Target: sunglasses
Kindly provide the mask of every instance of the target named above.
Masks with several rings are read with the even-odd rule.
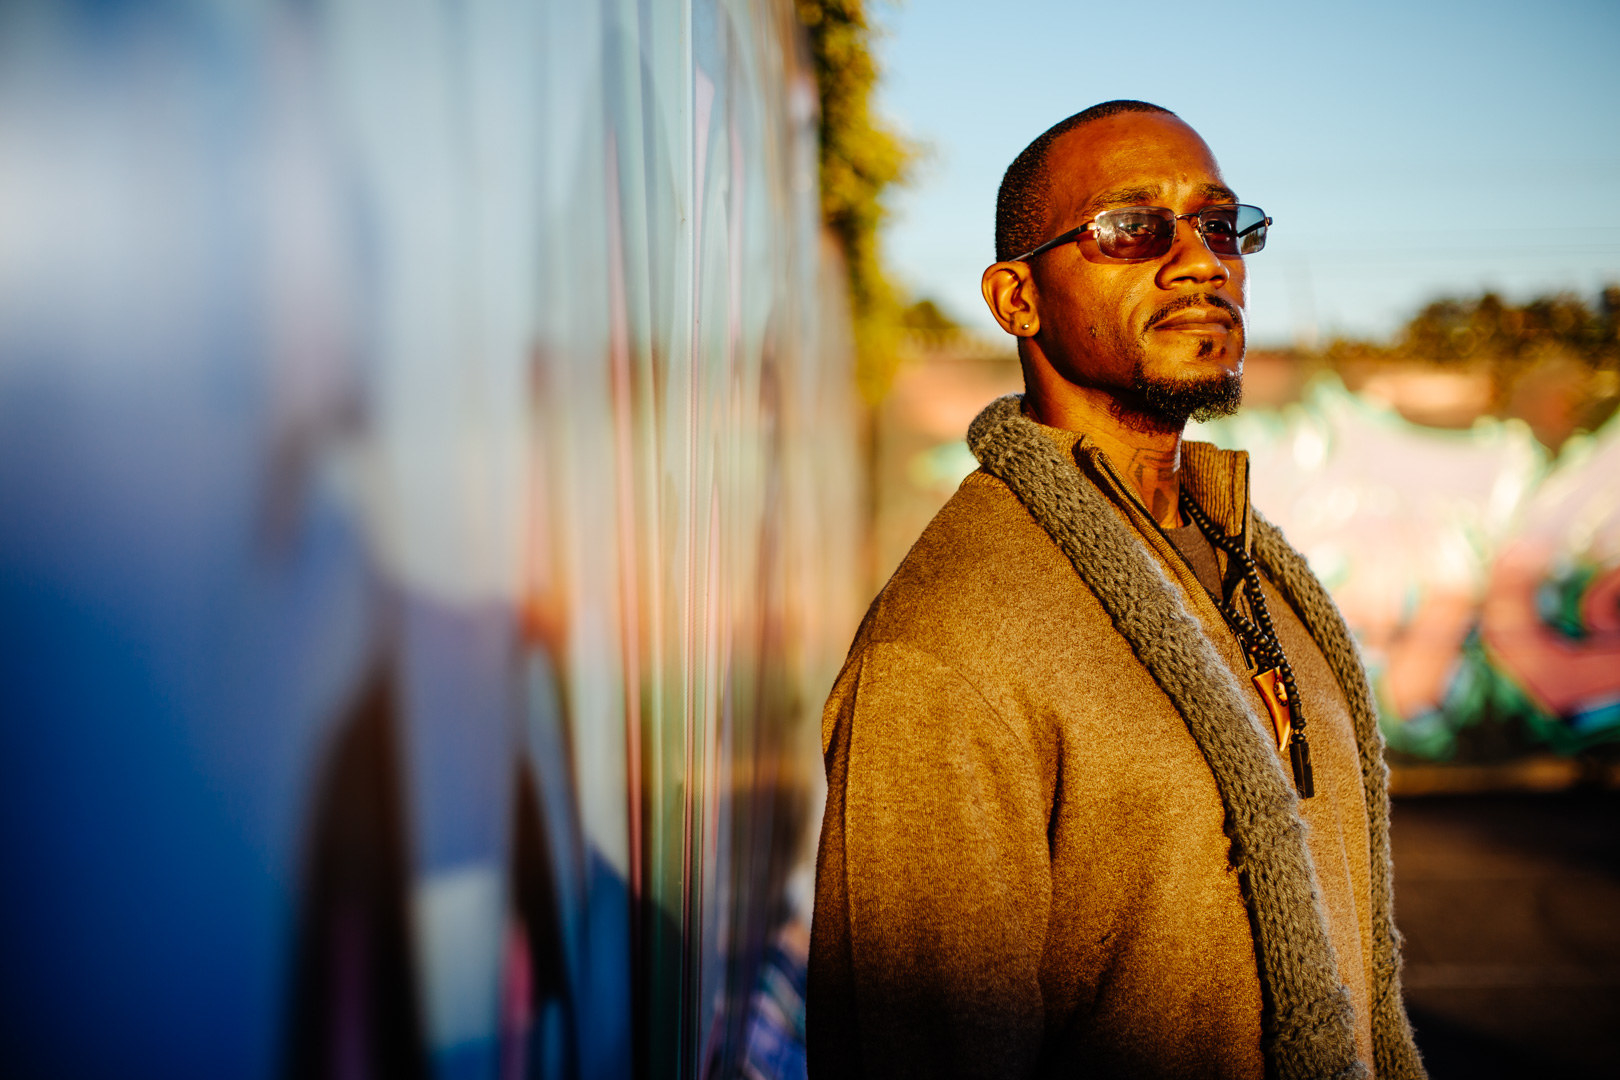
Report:
[[[1215,256],[1226,258],[1250,255],[1263,249],[1271,220],[1259,207],[1243,204],[1216,204],[1192,213],[1177,215],[1173,210],[1161,207],[1129,207],[1104,211],[1091,220],[1060,235],[1011,261],[1024,261],[1051,249],[1078,239],[1089,230],[1094,234],[1099,252],[1108,257],[1129,260],[1143,260],[1161,257],[1170,250],[1174,242],[1177,222],[1190,219],[1204,243]]]

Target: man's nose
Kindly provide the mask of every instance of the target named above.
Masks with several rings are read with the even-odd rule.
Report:
[[[1226,265],[1210,248],[1199,231],[1197,217],[1177,220],[1175,238],[1159,274],[1160,284],[1167,287],[1177,282],[1223,283],[1229,275]]]

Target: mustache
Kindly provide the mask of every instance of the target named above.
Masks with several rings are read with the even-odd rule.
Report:
[[[1172,300],[1156,311],[1146,324],[1149,329],[1166,319],[1183,311],[1196,308],[1214,307],[1222,310],[1231,316],[1235,327],[1240,330],[1245,326],[1241,310],[1230,301],[1219,295],[1211,293],[1185,295]]]

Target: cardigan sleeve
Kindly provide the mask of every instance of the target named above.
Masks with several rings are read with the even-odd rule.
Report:
[[[959,673],[925,652],[901,644],[879,643],[848,665],[828,705],[824,733],[829,788],[818,858],[807,1020],[808,1060],[811,1077],[1017,1077],[1033,1073],[1040,1051],[1045,1019],[1039,975],[1050,904],[1049,797],[1034,750]]]

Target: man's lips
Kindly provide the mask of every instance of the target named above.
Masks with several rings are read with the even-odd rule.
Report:
[[[1178,330],[1231,331],[1235,326],[1235,321],[1231,315],[1220,308],[1211,307],[1184,310],[1156,322],[1150,326],[1150,330]]]

